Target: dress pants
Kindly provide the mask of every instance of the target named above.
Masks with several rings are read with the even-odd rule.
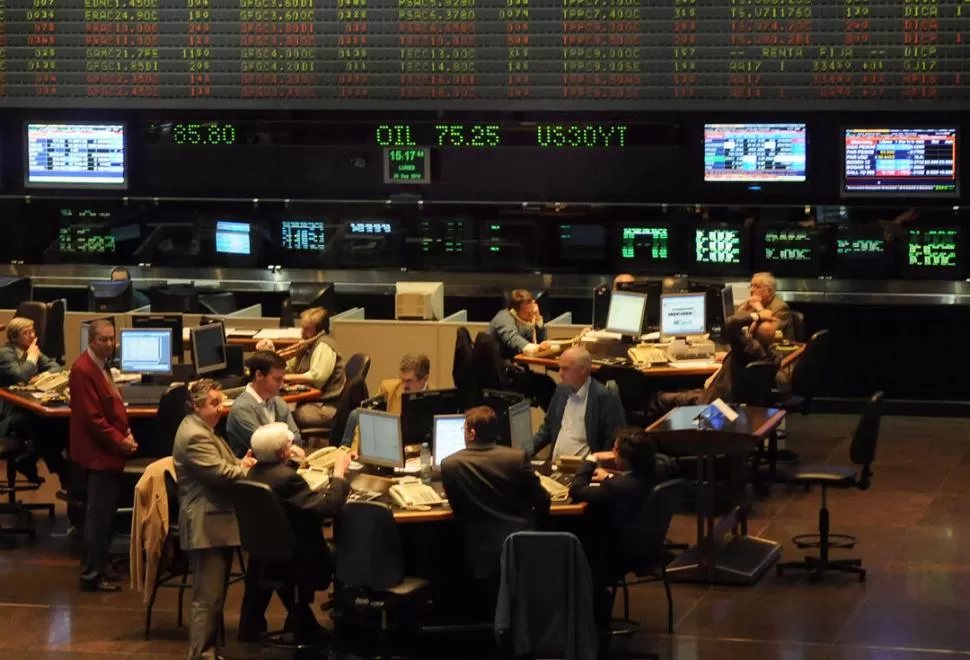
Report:
[[[310,402],[299,405],[294,412],[294,421],[300,429],[313,428],[327,428],[331,426],[337,410],[334,406],[324,402]]]
[[[239,629],[251,633],[263,633],[267,631],[267,625],[265,614],[272,598],[273,590],[259,584],[260,567],[258,561],[250,557],[247,566],[244,583],[245,589],[241,607]],[[305,632],[319,628],[319,624],[309,606],[305,602],[299,609],[294,610],[294,598],[293,585],[285,585],[275,591],[288,612],[284,630],[291,631],[298,627]]]
[[[223,611],[228,589],[229,576],[233,558],[233,547],[218,547],[192,550],[188,551],[193,591],[189,628],[189,660],[214,660],[219,657],[218,646],[222,630]]]
[[[113,520],[116,512],[123,479],[123,472],[106,471],[87,469],[86,474],[86,492],[84,525],[81,555],[81,582],[94,583],[102,578],[107,565],[110,546],[113,534]]]

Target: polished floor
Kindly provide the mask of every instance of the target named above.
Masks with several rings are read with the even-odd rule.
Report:
[[[870,491],[834,492],[830,498],[833,530],[857,534],[861,540],[853,555],[862,557],[870,573],[865,585],[850,577],[836,577],[815,584],[796,574],[777,579],[771,571],[757,586],[744,588],[674,585],[677,631],[671,638],[663,634],[665,604],[660,586],[634,587],[632,615],[643,623],[643,631],[630,641],[628,648],[680,660],[736,658],[746,660],[779,659],[926,660],[970,655],[970,440],[965,420],[885,417]],[[0,550],[0,658],[78,660],[101,658],[165,658],[186,657],[186,629],[175,627],[175,592],[161,594],[155,609],[152,641],[143,641],[144,612],[140,594],[80,594],[76,589],[77,562],[64,532],[67,522],[60,508],[54,523],[41,519],[37,542]],[[769,499],[758,503],[751,526],[752,533],[784,542],[784,558],[799,555],[788,539],[794,534],[814,529],[820,495],[777,486]],[[855,422],[852,416],[818,415],[789,420],[790,446],[808,462],[848,462],[848,438]],[[437,658],[486,658],[487,637],[476,639],[429,640],[425,648]],[[230,640],[228,658],[269,658],[257,647],[233,643],[241,593],[240,584],[232,589],[226,617]],[[689,542],[693,531],[692,521],[676,519],[672,537]],[[275,602],[270,623],[280,623],[280,608]],[[38,497],[49,499],[53,493],[45,489]]]

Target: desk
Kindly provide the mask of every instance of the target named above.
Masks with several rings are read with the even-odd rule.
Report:
[[[625,369],[637,372],[648,378],[694,377],[699,376],[707,377],[715,373],[719,369],[719,364],[712,363],[708,365],[686,368],[680,368],[668,366],[658,366],[640,369],[636,369],[629,365],[623,365],[615,366],[598,364],[594,362],[591,369],[595,373],[604,368]],[[559,370],[559,358],[551,357],[542,357],[520,354],[515,357],[516,362],[532,366],[537,366]]]
[[[761,446],[766,438],[777,430],[785,416],[785,410],[749,406],[733,407],[740,414],[733,423],[722,417],[715,419],[712,430],[697,430],[693,420],[706,406],[687,406],[674,409],[648,428],[659,447],[671,448],[697,457],[698,506],[697,511],[697,542],[666,568],[671,580],[729,584],[754,584],[781,555],[781,546],[772,540],[747,536],[747,517],[750,507],[746,492],[746,461],[751,450]],[[736,504],[728,515],[715,524],[715,469],[717,456],[729,456],[732,461],[732,483]]]
[[[394,519],[399,523],[419,523],[447,521],[454,519],[454,513],[448,504],[434,508],[430,511],[413,511],[401,509],[394,507]],[[552,503],[550,510],[550,515],[555,517],[580,516],[585,512],[587,505],[583,502],[578,503]]]
[[[8,401],[14,405],[42,417],[55,418],[68,418],[70,414],[70,404],[60,404],[46,405],[41,403],[29,393],[24,391],[12,391],[7,388],[0,388],[0,399]],[[288,403],[301,403],[319,399],[321,394],[320,390],[312,388],[307,391],[293,394],[284,395],[283,399]],[[157,407],[128,407],[127,411],[129,418],[154,418],[157,414]],[[228,415],[229,407],[224,409],[224,415]]]

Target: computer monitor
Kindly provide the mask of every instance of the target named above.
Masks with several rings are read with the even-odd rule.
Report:
[[[409,445],[416,444],[433,443],[433,425],[435,416],[455,414],[463,411],[460,393],[457,388],[452,389],[432,390],[404,393],[402,399],[401,423],[404,442]]]
[[[151,311],[165,313],[198,313],[199,309],[198,300],[198,293],[193,283],[177,283],[155,288],[150,293]]]
[[[660,322],[660,297],[665,289],[663,280],[652,279],[654,280],[642,280],[625,283],[620,283],[617,287],[617,291],[625,291],[643,294],[647,295],[647,300],[645,320],[645,327],[651,331],[658,329]]]
[[[488,389],[483,389],[477,403],[491,408],[497,416],[501,435],[496,442],[503,446],[511,446],[511,433],[509,421],[509,410],[515,405],[521,403],[525,400],[524,395],[518,392]]]
[[[402,436],[401,416],[379,411],[360,408],[358,421],[360,438],[359,453],[359,461],[363,464],[384,468],[405,467],[404,454]]]
[[[120,332],[119,342],[120,352],[120,367],[122,372],[127,373],[158,374],[172,374],[172,331],[168,328],[122,328]]]
[[[698,335],[706,333],[706,293],[689,293],[687,294],[667,294],[662,296],[661,303],[661,334],[665,336],[682,337],[692,335]]]
[[[325,223],[321,220],[299,220],[291,219],[281,221],[280,243],[282,248],[289,252],[308,254],[309,253],[322,253],[326,247]]]
[[[735,314],[736,310],[734,299],[734,290],[729,286],[725,286],[721,291],[722,314],[725,324],[728,319]]]
[[[228,365],[224,325],[219,322],[190,329],[190,338],[196,374],[200,376],[206,374],[226,369]]]
[[[806,127],[804,123],[752,123],[748,124],[706,124],[704,128],[704,182],[774,183],[781,182],[804,182],[806,178],[806,154],[807,150]]]
[[[226,221],[216,221],[215,242],[215,250],[217,254],[222,255],[251,256],[252,252],[251,227],[249,222]]]
[[[0,309],[16,309],[20,303],[32,299],[32,283],[30,278],[11,276],[0,277]]]
[[[533,446],[532,442],[533,438],[531,412],[531,403],[527,400],[523,400],[509,407],[508,412],[508,417],[510,433],[510,445],[512,448],[521,449],[531,455],[533,450]]]
[[[63,188],[94,188],[127,189],[127,169],[125,123],[65,123],[29,122],[26,126],[25,153],[25,187]]]
[[[462,413],[455,415],[439,415],[434,417],[433,444],[433,464],[440,466],[445,458],[465,448],[465,438],[464,433],[465,417]]]
[[[133,292],[131,280],[97,280],[89,283],[88,290],[88,311],[97,312],[124,312],[132,309],[132,298]]]
[[[133,314],[131,317],[132,328],[166,328],[171,330],[172,342],[172,352],[173,356],[177,362],[181,362],[184,350],[183,333],[183,317],[179,314],[164,315],[150,314]]]
[[[848,128],[844,129],[843,154],[843,196],[897,196],[954,197],[959,194],[957,129],[953,127],[940,128],[896,127],[892,128]]]
[[[647,303],[647,295],[643,294],[625,291],[614,291],[611,296],[605,329],[610,332],[639,337],[642,331]]]

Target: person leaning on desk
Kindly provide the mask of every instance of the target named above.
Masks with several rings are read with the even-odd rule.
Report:
[[[23,441],[23,451],[15,460],[15,468],[33,483],[43,483],[43,479],[38,475],[37,464],[38,455],[43,458],[51,474],[56,474],[62,489],[67,487],[67,462],[62,453],[66,446],[66,440],[55,437],[45,437],[42,442],[36,442],[37,429],[32,415],[5,401],[0,405],[0,436],[18,435]],[[0,388],[28,384],[42,374],[62,371],[62,365],[55,360],[43,354],[40,350],[33,320],[23,317],[14,317],[6,326],[7,342],[0,350]]]
[[[588,351],[581,347],[572,347],[564,352],[560,359],[560,375],[563,382],[556,389],[543,422],[533,439],[533,456],[548,445],[553,444],[552,457],[554,461],[561,456],[589,456],[595,459],[612,457],[611,448],[618,428],[626,425],[625,414],[620,398],[606,389],[604,385],[591,378],[592,358]]]
[[[299,458],[292,453],[294,434],[285,423],[276,422],[258,428],[251,438],[252,450],[257,462],[248,475],[248,479],[266,484],[272,489],[287,514],[296,539],[294,553],[287,567],[290,572],[285,581],[298,579],[320,591],[326,590],[331,581],[332,557],[323,535],[323,521],[339,514],[351,490],[345,475],[351,460],[350,453],[338,451],[332,478],[327,489],[314,492],[298,473],[291,460]],[[254,560],[250,559],[246,575],[245,589],[240,616],[239,641],[258,641],[266,628],[265,612],[273,593],[257,585],[258,568]],[[285,585],[276,592],[289,612],[283,630],[297,630],[311,638],[321,628],[308,605],[298,611],[293,610],[292,589]]]
[[[531,293],[524,289],[516,289],[511,292],[509,307],[498,312],[489,323],[488,331],[499,343],[501,355],[507,366],[513,386],[516,390],[535,400],[542,409],[547,409],[555,387],[554,381],[547,375],[534,372],[527,368],[521,368],[513,362],[516,355],[520,353],[531,355],[549,348],[550,344],[546,339],[546,330],[537,304]]]

